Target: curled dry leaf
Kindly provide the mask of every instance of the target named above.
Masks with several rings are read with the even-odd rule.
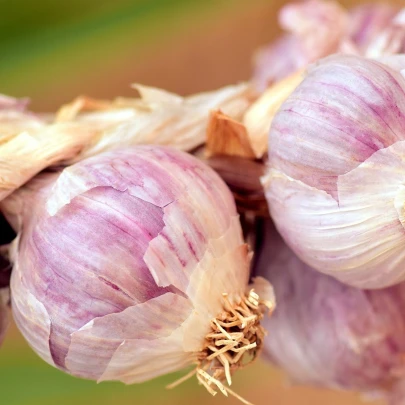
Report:
[[[213,111],[210,115],[207,131],[206,146],[206,152],[207,156],[219,155],[236,156],[248,158],[254,158],[254,153],[250,144],[246,127],[241,123],[235,120],[219,111]]]
[[[144,86],[136,86],[140,94],[140,98],[107,101],[93,100],[85,97],[79,98],[59,110],[52,124],[31,116],[26,117],[9,131],[8,120],[2,120],[2,104],[6,105],[6,112],[10,102],[6,98],[4,103],[0,103],[0,147],[0,201],[39,172],[47,167],[57,164],[71,164],[99,153],[117,148],[142,144],[170,145],[178,149],[188,151],[204,143],[209,111],[219,108],[234,119],[240,119],[253,100],[253,92],[247,83],[222,88],[218,90],[185,97],[181,97],[158,89]],[[13,106],[13,114],[17,114],[22,108]]]

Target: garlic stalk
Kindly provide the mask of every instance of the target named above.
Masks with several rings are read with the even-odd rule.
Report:
[[[303,81],[282,106],[274,118],[269,137],[269,170],[263,181],[272,217],[285,240],[300,258],[319,271],[329,274],[346,283],[363,288],[380,288],[398,283],[405,279],[405,240],[403,222],[405,159],[405,77],[387,66],[372,60],[351,56],[338,56],[328,58],[314,66]]]
[[[33,128],[32,120],[24,119],[23,125],[30,124],[29,130],[16,129],[10,133],[6,124],[2,124],[0,111],[0,134],[6,132],[9,136],[0,145],[0,201],[46,167],[62,163],[67,165],[96,154],[116,148],[142,144],[170,145],[182,150],[190,150],[204,143],[209,111],[220,108],[231,117],[239,119],[253,100],[252,91],[247,83],[234,86],[230,86],[214,91],[190,96],[185,98],[156,89],[144,86],[136,86],[142,98],[127,100],[119,99],[113,102],[107,102],[80,98],[59,111],[53,123],[46,125],[40,122]]]
[[[263,358],[282,368],[295,383],[314,385],[320,387],[358,391],[375,394],[379,392],[384,395],[396,388],[396,384],[405,378],[403,355],[405,348],[405,282],[396,286],[378,290],[363,290],[347,286],[331,277],[321,274],[302,262],[287,246],[275,230],[269,220],[265,225],[262,243],[257,252],[255,274],[262,276],[272,283],[277,295],[277,306],[272,317],[264,321],[265,326],[271,333],[265,338]]]
[[[257,293],[264,292],[263,300],[272,301],[271,288],[260,283],[255,293],[248,285],[250,254],[243,240],[240,224],[231,193],[216,173],[193,156],[165,147],[139,146],[97,155],[66,168],[60,173],[43,173],[2,201],[1,206],[10,222],[20,232],[15,245],[14,265],[11,282],[13,315],[19,328],[31,346],[45,361],[75,376],[97,380],[118,380],[127,383],[141,382],[194,364],[197,378],[213,395],[218,390],[225,394],[232,393],[225,383],[231,384],[231,375],[260,350],[264,332],[260,325],[264,307]]]

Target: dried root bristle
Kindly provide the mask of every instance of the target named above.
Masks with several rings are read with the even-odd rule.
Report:
[[[232,374],[238,370],[253,362],[257,357],[261,349],[266,332],[260,324],[266,308],[271,312],[273,308],[273,303],[262,301],[253,289],[236,305],[230,302],[227,294],[223,293],[224,309],[222,313],[211,321],[211,332],[206,335],[204,349],[198,354],[198,360],[196,368],[179,380],[169,386],[171,389],[196,374],[197,379],[212,395],[216,395],[219,391],[226,396],[231,395],[237,398],[246,405],[251,404],[227,387],[232,384]],[[224,385],[226,380],[228,386]]]

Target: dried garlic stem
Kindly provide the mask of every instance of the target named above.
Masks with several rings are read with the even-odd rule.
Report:
[[[229,387],[232,383],[232,374],[238,370],[253,362],[257,357],[262,347],[263,340],[266,333],[260,322],[267,307],[270,313],[273,309],[273,303],[261,300],[252,288],[247,295],[236,305],[231,303],[226,293],[223,294],[224,304],[222,313],[210,322],[211,331],[206,335],[204,347],[199,354],[196,368],[176,382],[166,388],[173,388],[196,374],[198,380],[213,396],[217,394],[218,390],[226,396],[231,395],[237,398],[244,404],[251,405],[251,404],[224,385],[225,379]]]

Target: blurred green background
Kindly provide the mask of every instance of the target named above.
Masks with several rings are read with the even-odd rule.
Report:
[[[250,76],[252,52],[259,46],[266,43],[277,34],[276,12],[285,1],[259,0],[66,0],[0,0],[0,92],[15,96],[30,96],[33,110],[42,111],[53,110],[81,94],[103,98],[132,95],[129,83],[138,82],[161,87],[184,94],[205,90],[246,79]],[[168,376],[140,385],[127,386],[117,383],[96,383],[73,378],[45,364],[32,352],[13,324],[0,351],[0,405],[79,405],[93,403],[101,405],[163,404],[167,405],[238,404],[236,400],[218,396],[213,398],[192,380],[169,392],[163,387],[183,374]],[[235,376],[233,389],[257,405],[275,404],[280,405],[353,405],[362,403],[355,395],[301,387],[292,387],[281,373],[263,364],[258,363]],[[348,0],[343,4],[353,3]]]

